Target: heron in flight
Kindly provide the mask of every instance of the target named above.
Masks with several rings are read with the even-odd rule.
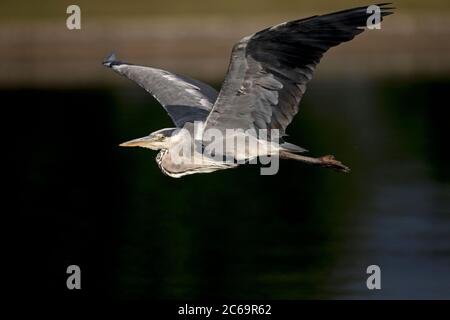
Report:
[[[292,159],[317,166],[332,168],[346,173],[350,169],[332,156],[310,157],[301,154],[305,149],[282,140],[286,129],[297,113],[300,101],[305,93],[307,83],[312,79],[313,73],[324,53],[330,48],[351,40],[357,35],[363,32],[371,14],[366,6],[282,23],[242,38],[233,48],[227,75],[219,92],[206,84],[188,77],[152,67],[141,66],[117,60],[114,53],[103,61],[104,65],[135,82],[151,94],[165,108],[176,127],[162,129],[143,137],[120,144],[124,147],[141,147],[159,151],[156,160],[162,172],[172,177],[181,177],[188,174],[212,172],[218,170],[233,168],[239,165],[229,157],[246,161],[259,156],[272,156],[276,154],[282,159]],[[196,139],[185,139],[186,132],[194,136],[195,123],[201,124],[201,135],[210,128],[223,133],[229,129],[235,129],[245,136],[256,139],[258,148],[246,148],[244,153],[238,154],[233,150],[225,152],[221,155],[204,155],[205,145],[196,143]],[[191,149],[190,157],[196,161],[179,161],[179,149],[186,146]],[[378,5],[380,22],[384,16],[392,14],[392,8],[386,3]],[[269,133],[263,139],[260,134],[251,134],[249,130],[265,130]],[[272,130],[276,130],[281,138],[274,142],[270,139]],[[261,148],[265,144],[271,148]]]

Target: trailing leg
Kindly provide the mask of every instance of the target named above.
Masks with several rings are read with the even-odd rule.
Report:
[[[348,172],[351,170],[347,166],[343,165],[340,161],[336,160],[333,155],[328,155],[317,158],[300,155],[296,154],[286,151],[280,151],[280,159],[288,159],[295,160],[303,162],[322,167],[331,168],[343,172]]]

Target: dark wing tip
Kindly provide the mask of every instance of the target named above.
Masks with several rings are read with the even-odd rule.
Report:
[[[390,11],[397,9],[391,5],[393,5],[393,3],[379,3],[381,4],[376,4],[376,6],[380,7],[381,11],[383,16],[389,15],[394,13]]]
[[[394,13],[395,12],[393,12],[396,8],[392,6],[393,4],[394,3],[389,3],[385,2],[387,3],[382,3],[376,4],[374,5],[380,8],[381,16],[381,20],[383,20],[383,18],[390,15]],[[366,7],[369,8],[370,6]]]
[[[384,10],[389,9],[391,9],[390,5],[391,7],[393,4],[392,2],[388,3],[388,2],[384,3],[380,3],[375,5],[377,6]],[[387,6],[389,7],[386,7]]]
[[[112,52],[103,60],[102,64],[107,67],[113,67],[111,66],[118,63],[118,62],[116,58],[116,54],[113,52]]]

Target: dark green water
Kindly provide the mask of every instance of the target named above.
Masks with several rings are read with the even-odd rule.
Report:
[[[315,156],[333,154],[353,169],[349,175],[292,162],[281,162],[280,172],[274,176],[259,176],[259,167],[251,166],[204,175],[196,175],[173,179],[163,175],[156,166],[154,152],[141,149],[120,149],[119,143],[171,125],[163,110],[142,90],[136,87],[87,89],[0,90],[6,113],[4,127],[10,128],[8,159],[13,163],[7,173],[12,176],[15,208],[11,211],[21,222],[13,240],[22,262],[37,261],[37,288],[48,295],[74,294],[89,297],[148,298],[273,298],[277,299],[322,298],[449,298],[450,294],[450,172],[448,164],[448,79],[415,81],[404,79],[372,81],[356,79],[352,81],[312,82],[302,103],[300,113],[288,130],[288,140],[308,149]],[[65,268],[70,264],[81,265],[83,290],[76,293],[65,291]],[[366,267],[373,264],[380,265],[382,274],[382,291],[369,291],[366,287]]]

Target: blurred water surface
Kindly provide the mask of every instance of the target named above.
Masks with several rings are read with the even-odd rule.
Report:
[[[15,124],[10,155],[15,164],[10,170],[15,182],[11,187],[17,196],[18,215],[23,222],[18,238],[34,239],[25,243],[22,251],[31,260],[39,261],[44,274],[39,287],[53,294],[65,286],[65,266],[78,263],[83,271],[83,295],[90,297],[151,298],[273,298],[277,299],[324,298],[448,298],[450,294],[450,172],[446,155],[448,116],[446,101],[450,78],[382,78],[375,80],[361,77],[344,80],[313,81],[302,103],[300,113],[288,130],[288,140],[308,149],[312,155],[333,154],[353,169],[347,175],[294,162],[283,161],[276,176],[260,176],[258,166],[248,166],[226,171],[174,179],[162,175],[154,161],[155,153],[147,150],[118,148],[119,143],[171,125],[165,113],[149,95],[136,86],[91,88],[75,87],[52,89],[5,89],[0,92],[8,120]],[[380,265],[382,272],[382,291],[369,291],[366,287],[366,267],[373,264]]]

